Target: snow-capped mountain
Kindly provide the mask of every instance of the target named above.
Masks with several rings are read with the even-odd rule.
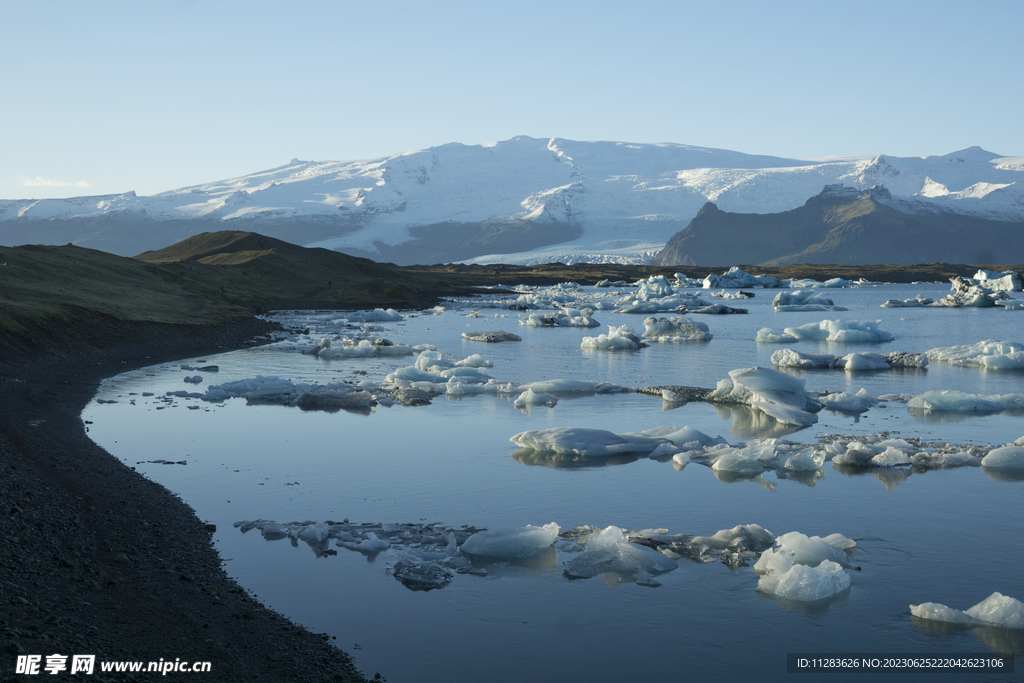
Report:
[[[772,213],[797,208],[827,185],[842,184],[862,190],[884,184],[901,210],[955,212],[1002,220],[1024,221],[1024,157],[1004,157],[973,147],[946,155],[923,158],[867,157],[788,159],[666,143],[641,144],[518,137],[484,145],[451,144],[365,161],[299,161],[246,176],[140,197],[133,192],[97,197],[0,201],[0,243],[75,243],[127,255],[162,247],[198,232],[226,229],[252,230],[300,244],[332,248],[399,262],[466,260],[521,263],[552,261],[644,261],[654,254],[710,200],[727,213]]]

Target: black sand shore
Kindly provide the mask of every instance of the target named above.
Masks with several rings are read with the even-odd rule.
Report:
[[[239,347],[270,328],[266,322],[255,320],[219,326],[137,325],[74,345],[54,342],[51,352],[18,353],[17,340],[0,339],[0,521],[0,646],[4,651],[3,681],[59,680],[366,681],[347,654],[334,647],[325,635],[315,634],[262,606],[225,574],[206,525],[177,496],[133,471],[90,440],[80,416],[102,379],[137,367]],[[102,673],[100,661],[161,661],[211,662],[210,673]],[[92,676],[69,676],[71,655],[96,655],[96,669]],[[17,655],[43,655],[39,675],[15,675]],[[66,655],[68,668],[54,676],[43,670],[47,655]]]

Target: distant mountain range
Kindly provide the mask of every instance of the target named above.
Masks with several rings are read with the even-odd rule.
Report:
[[[841,157],[808,160],[761,156],[675,144],[641,144],[519,137],[483,145],[450,144],[367,161],[317,162],[295,160],[276,169],[142,197],[133,193],[64,199],[0,200],[0,244],[77,244],[127,256],[163,247],[195,234],[230,229],[256,232],[305,246],[316,246],[402,264],[460,261],[530,264],[549,262],[649,263],[709,202],[726,214],[773,214],[797,209],[828,185],[840,184],[857,192],[884,185],[890,197],[882,205],[900,213],[934,217],[967,216],[994,222],[1024,222],[1024,157],[1004,157],[973,147],[950,154],[925,158]],[[778,259],[804,251],[807,246],[778,255]],[[740,257],[722,259],[721,264],[745,261]]]
[[[746,263],[764,266],[780,266],[806,263],[852,265],[875,264],[973,263],[978,264],[1024,262],[1024,222],[994,220],[952,212],[913,213],[901,211],[907,204],[893,198],[888,190],[880,186],[864,191],[833,184],[808,200],[802,207],[784,212],[768,214],[733,213],[722,211],[713,203],[707,203],[689,225],[670,239],[665,248],[652,261],[653,265],[677,266]]]

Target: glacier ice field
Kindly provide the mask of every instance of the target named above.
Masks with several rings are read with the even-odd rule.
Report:
[[[118,458],[177,493],[218,531],[213,535],[228,572],[269,606],[310,628],[334,636],[362,670],[398,681],[618,680],[753,675],[765,681],[785,679],[787,652],[974,653],[1018,654],[1024,651],[1021,504],[1024,482],[1024,316],[1012,304],[986,308],[918,306],[949,294],[948,283],[863,284],[810,289],[701,289],[693,281],[654,280],[601,286],[511,287],[423,311],[283,311],[271,315],[287,329],[271,344],[144,368],[105,380],[83,415],[93,439]],[[962,673],[931,673],[926,680],[962,680]]]

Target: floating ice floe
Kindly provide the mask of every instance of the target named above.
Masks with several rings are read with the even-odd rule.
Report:
[[[192,376],[187,376],[182,380],[186,383],[199,384],[203,382],[203,377],[199,375]]]
[[[533,314],[524,319],[519,321],[519,325],[535,327],[579,327],[590,328],[600,326],[600,323],[591,317],[593,311],[589,309],[563,309],[563,311],[552,315],[541,315]]]
[[[1016,342],[1004,341],[987,340],[971,345],[961,345],[936,348],[926,352],[927,357],[933,362],[942,362],[956,366],[975,366],[987,369],[1010,370],[1017,370],[1024,369],[1024,344]]]
[[[366,339],[357,341],[346,338],[342,340],[342,345],[338,345],[322,347],[313,354],[323,359],[363,358],[380,356],[397,357],[409,356],[424,350],[425,346],[411,346],[399,344],[394,344],[385,338],[378,338],[372,342]]]
[[[811,323],[796,327],[789,327],[784,329],[784,334],[799,340],[824,341],[841,343],[858,342],[885,342],[895,339],[892,335],[879,329],[880,320],[872,321],[857,321],[823,320],[817,323]],[[758,334],[758,341],[776,340],[780,337],[768,328],[763,328]]]
[[[768,368],[753,367],[730,371],[729,378],[720,381],[715,391],[707,399],[714,403],[728,403],[749,405],[759,409],[780,422],[802,426],[813,424],[818,420],[815,414],[821,407],[810,393],[805,390],[803,380]]]
[[[828,298],[822,294],[809,289],[790,292],[781,292],[773,299],[773,307],[776,312],[809,311],[846,311],[844,307],[835,305],[832,299]]]
[[[729,292],[723,289],[718,292],[711,293],[711,297],[733,300],[744,300],[755,297],[753,293],[747,292],[741,290],[733,292]]]
[[[584,551],[563,565],[565,575],[572,579],[590,578],[605,574],[614,574],[632,577],[637,584],[654,587],[660,584],[651,577],[671,571],[678,566],[676,562],[657,550],[638,543],[632,543],[619,527],[610,526],[586,538],[578,538],[576,542],[585,547]]]
[[[552,429],[524,431],[512,436],[509,440],[520,447],[540,451],[587,457],[605,457],[626,453],[650,453],[669,440],[662,436],[652,436],[645,432],[618,434],[605,430],[590,428],[554,428]]]
[[[462,337],[470,341],[493,343],[512,341],[518,342],[523,340],[520,336],[510,333],[502,331],[476,331],[470,332],[462,333]]]
[[[823,408],[834,411],[843,412],[851,412],[856,413],[865,412],[879,403],[878,399],[870,395],[865,388],[863,388],[855,393],[842,392],[830,393],[820,397],[819,401]]]
[[[927,354],[917,354],[902,352],[893,352],[882,354],[866,352],[860,352],[839,356],[828,354],[818,354],[802,353],[788,348],[772,353],[771,360],[774,365],[780,367],[790,367],[807,369],[818,368],[841,369],[848,371],[861,371],[886,370],[897,367],[902,368],[925,368],[928,364]]]
[[[748,274],[737,266],[733,266],[721,276],[713,274],[708,275],[703,281],[703,288],[708,289],[726,289],[775,288],[781,286],[781,280],[771,276],[756,276]]]
[[[846,590],[850,585],[850,577],[842,567],[849,566],[849,557],[845,552],[853,549],[856,543],[839,534],[834,534],[824,538],[807,536],[798,532],[791,532],[775,538],[778,548],[770,548],[763,553],[753,569],[761,576],[758,583],[758,591],[769,594],[781,599],[797,602],[813,602],[828,599]]]
[[[359,311],[347,314],[347,320],[350,322],[391,322],[403,320],[403,316],[394,309],[385,309],[378,308],[371,311]]]
[[[483,383],[491,379],[485,369],[493,365],[476,353],[460,361],[452,360],[439,351],[428,350],[420,353],[413,365],[398,369],[386,376],[385,381],[400,386],[413,386],[417,383],[442,384],[456,377],[460,382],[475,383]]]
[[[607,350],[635,350],[648,346],[640,338],[636,336],[633,328],[627,324],[618,327],[610,326],[607,334],[601,334],[596,337],[583,337],[580,348]]]
[[[782,279],[781,286],[789,288],[842,288],[850,286],[848,282],[842,278],[838,277],[821,282],[811,279]]]
[[[1024,410],[1024,394],[1018,393],[999,395],[982,395],[950,390],[937,390],[923,393],[907,401],[908,408],[925,414],[939,412],[978,413],[985,414],[996,413],[1008,410]]]
[[[957,610],[937,603],[924,603],[917,605],[909,605],[912,615],[919,618],[971,626],[991,626],[1015,629],[1024,629],[1024,603],[1011,597],[995,592],[983,601],[964,611]]]
[[[774,331],[770,328],[764,327],[759,330],[754,340],[759,343],[795,343],[801,341],[797,336],[785,333],[779,333]]]
[[[923,307],[930,306],[934,304],[934,300],[919,293],[916,297],[904,300],[890,299],[880,305],[881,307],[890,308]]]
[[[539,405],[545,405],[549,407],[553,407],[557,404],[558,400],[554,395],[535,392],[531,388],[527,388],[520,396],[515,399],[514,404],[515,408],[526,408]]]
[[[748,309],[731,307],[720,303],[716,303],[711,305],[699,308],[692,308],[684,311],[693,314],[726,315],[724,314],[744,314],[748,313]]]
[[[518,560],[530,557],[551,546],[559,536],[559,526],[553,522],[540,527],[531,526],[486,530],[475,533],[466,540],[460,548],[461,552],[471,557],[492,560]]]
[[[1024,436],[1016,442],[1022,445],[1009,445],[993,449],[981,460],[981,465],[988,468],[1001,469],[1024,470]]]
[[[663,343],[676,343],[694,341],[708,341],[713,337],[705,323],[691,321],[683,316],[667,318],[659,318],[649,317],[644,320],[645,331],[641,337]]]

